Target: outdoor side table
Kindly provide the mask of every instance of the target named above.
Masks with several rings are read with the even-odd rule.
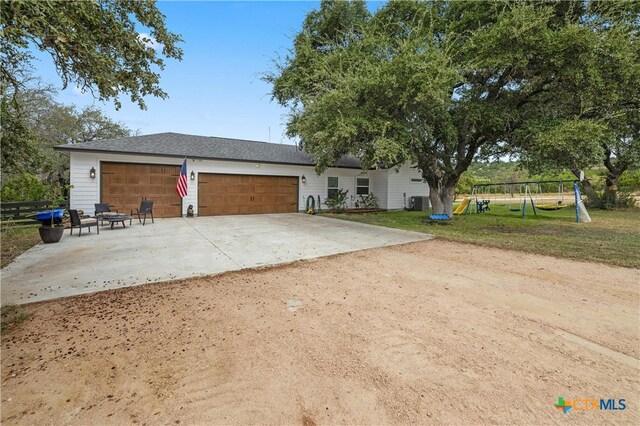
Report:
[[[127,220],[131,220],[131,218],[129,215],[119,214],[117,215],[110,215],[106,217],[103,218],[108,221],[110,224],[111,229],[114,229],[114,225],[119,222],[120,223],[122,223],[123,227],[126,228],[125,221]]]

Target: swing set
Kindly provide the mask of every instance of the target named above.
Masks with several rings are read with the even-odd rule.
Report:
[[[527,205],[530,204],[533,215],[537,215],[537,209],[548,211],[560,210],[569,206],[565,201],[565,180],[546,180],[544,181],[531,181],[496,183],[477,184],[473,185],[470,198],[465,200],[453,213],[458,214],[483,213],[491,210],[492,205],[508,206],[510,212],[522,212],[522,217],[526,217]],[[576,222],[590,222],[591,220],[582,200],[577,179],[573,180],[576,214]],[[543,203],[542,184],[557,184],[557,194],[555,203]],[[502,196],[498,190],[502,187]]]

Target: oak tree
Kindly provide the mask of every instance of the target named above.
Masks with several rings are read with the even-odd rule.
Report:
[[[183,51],[178,47],[181,38],[167,29],[164,16],[157,8],[154,0],[49,1],[29,0],[4,1],[0,10],[0,75],[3,85],[12,85],[19,90],[23,76],[33,59],[30,49],[34,47],[51,55],[56,68],[65,88],[71,83],[103,100],[112,100],[118,109],[121,105],[118,95],[125,94],[142,109],[145,109],[144,97],[150,95],[166,99],[167,93],[160,88],[158,70],[163,70],[165,66],[163,57],[181,60]]]
[[[553,99],[552,92],[560,76],[574,67],[565,57],[575,49],[588,48],[576,42],[575,34],[591,31],[589,20],[584,18],[590,6],[589,2],[455,2],[437,1],[411,2],[391,1],[373,14],[368,13],[363,3],[323,1],[319,10],[310,13],[294,40],[293,49],[265,79],[273,84],[272,97],[289,109],[288,134],[299,139],[300,146],[314,157],[318,174],[329,167],[342,155],[351,154],[360,157],[364,168],[396,167],[406,162],[416,165],[431,188],[430,198],[435,213],[452,213],[455,187],[462,174],[477,157],[507,153],[515,131],[525,128],[532,118],[537,122]]]
[[[616,205],[616,192],[623,174],[629,169],[640,167],[640,5],[636,2],[589,2],[569,24],[572,47],[556,57],[556,61],[567,64],[557,68],[555,77],[549,81],[541,108],[527,111],[528,121],[514,135],[511,146],[531,171],[538,172],[548,170],[569,170],[580,179],[592,205],[603,207]],[[603,171],[605,183],[604,199],[592,186],[587,170],[599,166]]]

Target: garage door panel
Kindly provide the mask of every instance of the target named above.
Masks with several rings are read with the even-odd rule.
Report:
[[[178,177],[177,175],[175,176],[163,176],[160,178],[158,183],[160,183],[163,185],[168,186],[172,186],[175,188],[177,181]]]
[[[129,174],[124,177],[124,183],[128,185],[137,184],[142,180],[140,176]]]
[[[123,175],[103,175],[103,183],[107,183],[115,185],[121,185],[125,183],[125,176]]]
[[[178,174],[181,166],[152,165],[131,163],[114,163],[102,162],[101,167],[102,178],[101,201],[108,204],[122,213],[128,213],[133,209],[139,208],[141,201],[145,198],[154,201],[154,217],[179,217],[181,213],[181,200],[175,190]]]
[[[140,207],[139,206],[139,204],[141,199],[139,196],[134,194],[135,195],[129,195],[121,198],[123,208],[125,205],[134,206]]]
[[[143,174],[147,175],[149,171],[149,170],[148,166],[142,164],[138,164],[126,163],[124,166],[124,173],[128,175],[134,175],[132,174],[139,175]]]
[[[112,185],[110,186],[111,192],[112,194],[117,195],[123,195],[124,193],[124,189],[122,186]],[[104,185],[104,180],[103,182],[103,187]]]
[[[293,188],[293,189],[286,187],[280,187],[276,189],[277,194],[285,196],[296,195],[297,193],[297,188]]]
[[[250,204],[246,204],[244,205],[240,205],[237,210],[237,214],[253,214],[257,212],[254,212],[253,206],[249,205]]]
[[[153,185],[157,185],[161,186],[166,183],[165,179],[166,179],[164,176],[160,175],[150,175],[149,178],[149,183]]]
[[[223,215],[297,212],[298,177],[214,174],[200,174],[198,185],[198,214],[202,216],[213,215]]]
[[[117,187],[121,190],[121,194],[126,195],[135,195],[137,196],[140,192],[139,187],[136,183],[136,185],[119,186]]]
[[[123,176],[126,171],[126,163],[110,163],[111,165],[107,171],[103,169],[103,173],[110,174],[115,176],[118,175]]]

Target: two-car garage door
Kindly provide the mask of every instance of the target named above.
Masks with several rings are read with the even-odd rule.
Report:
[[[200,173],[198,179],[198,216],[245,214],[297,212],[298,177],[266,176]],[[140,206],[140,201],[145,198],[154,201],[154,217],[180,217],[182,210],[182,201],[176,192],[176,185],[181,166],[168,165],[101,162],[101,201],[122,213],[127,213],[131,210]]]
[[[198,180],[198,212],[199,216],[272,213],[296,212],[298,208],[297,204],[298,194],[298,177],[219,174],[206,174],[200,173]]]
[[[182,205],[181,200],[176,191],[176,185],[181,166],[149,164],[101,162],[101,203],[108,203],[113,210],[117,210],[121,213],[128,214],[133,209],[140,207],[140,203],[143,198],[154,201],[153,212],[155,217],[177,217],[181,215]]]

